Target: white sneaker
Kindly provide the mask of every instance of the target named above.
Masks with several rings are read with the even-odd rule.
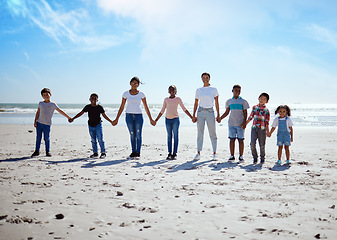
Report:
[[[213,154],[213,158],[212,159],[213,161],[217,161],[218,159],[218,158],[217,154]]]
[[[195,155],[194,160],[199,160],[200,158],[200,154],[199,153]]]

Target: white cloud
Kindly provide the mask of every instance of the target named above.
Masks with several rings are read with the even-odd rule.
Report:
[[[332,30],[325,27],[320,26],[316,24],[311,24],[305,28],[306,32],[309,36],[310,37],[318,41],[327,43],[329,44],[336,49],[337,49],[337,32]]]
[[[44,0],[31,1],[13,0],[8,0],[7,3],[8,7],[13,15],[26,18],[39,28],[48,36],[57,42],[62,46],[68,41],[76,45],[79,50],[93,51],[105,49],[120,44],[122,41],[121,37],[117,37],[110,35],[105,35],[99,36],[94,32],[86,33],[87,29],[85,23],[89,18],[87,10],[81,8],[75,9],[77,10],[65,11],[62,8],[54,9]]]

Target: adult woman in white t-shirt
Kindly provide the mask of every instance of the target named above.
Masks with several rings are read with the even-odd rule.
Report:
[[[217,148],[217,138],[215,124],[215,116],[213,107],[215,103],[217,114],[217,118],[220,118],[218,98],[219,94],[216,88],[210,86],[210,73],[203,73],[201,76],[203,83],[203,87],[196,90],[194,109],[193,114],[193,119],[192,117],[193,122],[197,122],[198,131],[197,144],[197,153],[194,160],[200,160],[200,153],[202,149],[203,145],[204,131],[205,121],[207,125],[212,145],[213,151],[213,156],[212,160],[217,160],[216,150]],[[197,113],[197,117],[195,117],[196,111]]]
[[[144,107],[152,125],[155,125],[155,121],[152,119],[146,100],[145,94],[139,91],[138,89],[140,82],[139,77],[133,77],[130,82],[131,89],[123,93],[122,102],[115,120],[112,123],[114,126],[118,124],[118,120],[122,113],[124,109],[125,103],[127,103],[126,112],[126,123],[130,134],[130,138],[131,142],[132,152],[128,158],[140,158],[140,153],[142,141],[142,134],[143,120],[142,111],[140,105],[142,101],[144,106]]]

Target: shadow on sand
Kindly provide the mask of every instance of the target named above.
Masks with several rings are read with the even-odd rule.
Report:
[[[137,162],[135,167],[134,165],[133,167],[135,168],[139,168],[147,166],[153,167],[154,166],[163,164],[169,162],[169,160],[164,159],[162,160],[149,162],[145,163],[141,163]]]
[[[243,165],[238,166],[242,169],[243,169],[247,172],[255,172],[259,170],[261,170],[263,165],[261,164],[249,164],[251,165],[241,166]]]
[[[220,171],[222,169],[231,169],[236,167],[240,165],[238,163],[226,162],[222,162],[220,163],[214,163],[209,165],[210,168],[213,168],[210,170],[215,171]]]
[[[80,167],[83,168],[88,168],[99,167],[110,166],[119,164],[129,161],[129,159],[122,159],[118,160],[112,160],[101,162],[96,162],[96,160],[93,160],[87,163]]]
[[[87,158],[77,158],[75,159],[71,159],[67,160],[57,161],[48,160],[47,163],[48,164],[52,164],[67,163],[71,163],[85,161],[89,159]]]
[[[290,169],[291,165],[290,167],[290,164],[276,165],[276,164],[271,168],[269,168],[269,170],[274,171],[284,171]]]
[[[19,158],[9,158],[2,160],[0,160],[0,162],[14,162],[21,161],[29,159],[31,159],[31,157],[23,157]]]
[[[212,160],[205,161],[201,162],[198,162],[198,160],[193,160],[184,163],[180,165],[174,165],[166,172],[170,173],[179,171],[184,170],[189,170],[198,169],[198,167],[205,165],[210,162],[212,162]]]

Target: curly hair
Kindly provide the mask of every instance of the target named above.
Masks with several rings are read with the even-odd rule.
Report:
[[[286,105],[280,105],[280,107],[279,105],[275,111],[275,116],[277,114],[280,109],[285,109],[287,112],[287,116],[291,116],[291,112],[290,108]]]

